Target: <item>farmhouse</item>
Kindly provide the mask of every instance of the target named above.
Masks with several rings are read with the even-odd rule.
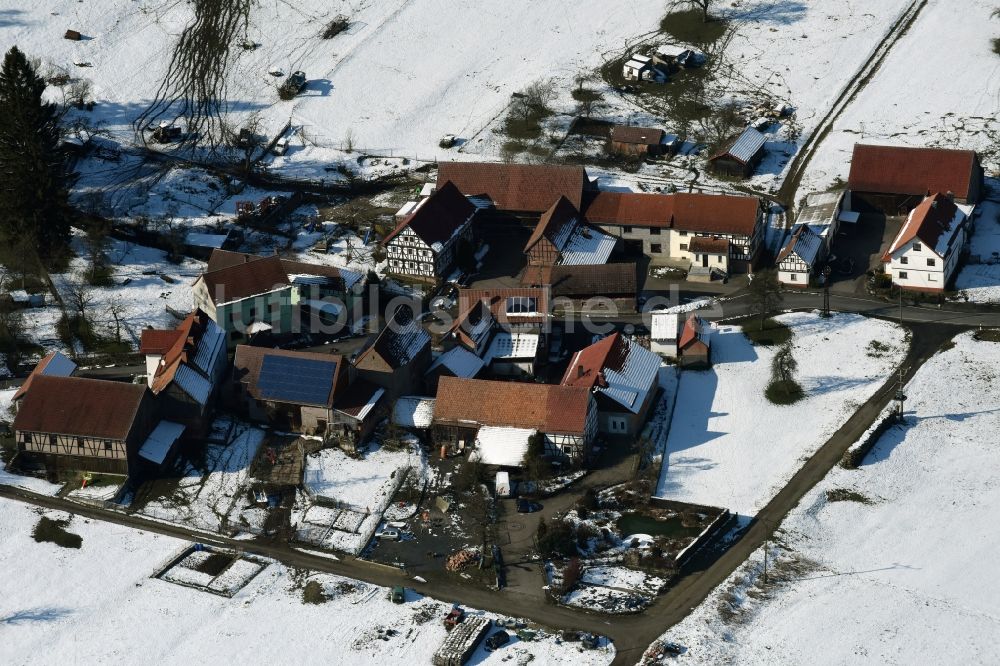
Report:
[[[480,452],[484,463],[509,466],[519,466],[532,434],[542,433],[548,454],[578,460],[588,455],[597,431],[597,411],[588,388],[541,384],[442,377],[434,408],[433,431],[435,442],[443,446],[471,447],[480,435],[488,448]]]
[[[688,268],[695,266],[719,269],[729,274],[747,271],[757,253],[763,234],[764,211],[760,201],[754,197],[692,193],[665,194],[600,192],[590,197],[584,211],[584,219],[608,233],[621,238],[625,251],[648,256],[651,264]],[[721,244],[703,245],[701,241],[692,248],[691,243],[697,237],[728,241],[728,252],[722,253]]]
[[[350,367],[341,356],[335,355],[292,351],[240,345],[236,349],[233,380],[234,397],[250,418],[305,435],[316,436],[350,450],[363,442],[374,429],[382,413],[381,406],[384,390],[363,380],[352,382]]]
[[[382,242],[386,250],[389,272],[418,280],[434,282],[445,277],[459,258],[457,254],[462,251],[472,254],[473,221],[478,210],[452,183],[445,183],[434,193],[419,204],[413,213],[407,216]]]
[[[166,461],[183,426],[160,428],[171,430],[172,438],[164,437],[150,438],[156,424],[153,401],[145,386],[128,383],[73,377],[36,375],[13,421],[20,464],[26,468],[43,468],[52,476],[65,472],[88,472],[127,475],[136,474],[145,464],[157,467]]]
[[[711,325],[700,317],[692,313],[688,317],[681,332],[680,338],[678,342],[678,362],[681,367],[694,368],[704,368],[711,365]]]
[[[617,244],[617,238],[588,225],[582,224],[580,213],[569,200],[561,196],[541,217],[526,245],[524,251],[528,258],[528,264],[534,266],[561,264],[571,265],[606,264]]]
[[[421,388],[424,375],[430,364],[431,356],[431,337],[412,316],[406,308],[399,308],[383,329],[358,356],[354,364],[359,376],[385,389],[390,401],[402,395],[411,394]]]
[[[612,435],[634,436],[641,431],[657,392],[658,376],[661,360],[659,356],[616,331],[611,335],[576,353],[572,358],[561,381],[561,385],[586,388],[594,393],[598,412],[599,432]]]
[[[481,302],[487,305],[493,318],[507,328],[529,327],[538,324],[548,325],[550,317],[550,301],[548,292],[545,288],[522,287],[512,288],[476,289],[459,289],[459,313],[468,313],[475,303]],[[463,314],[459,315],[459,321],[463,320]]]
[[[857,211],[876,211],[891,215],[903,215],[909,213],[928,196],[935,192],[950,194],[958,204],[977,204],[981,198],[983,183],[983,171],[977,154],[973,151],[936,148],[919,148],[856,144],[853,151],[848,186],[850,192],[849,209]]]
[[[60,352],[51,352],[42,358],[12,397],[12,405],[16,411],[37,376],[51,376],[68,377],[74,374],[78,365]]]
[[[642,127],[615,125],[609,130],[609,150],[613,153],[643,156],[658,156],[668,153],[670,148],[665,142],[666,132],[661,129]],[[676,142],[672,145],[676,148]]]
[[[439,166],[437,184],[438,190],[450,181],[462,194],[485,202],[497,210],[517,216],[524,216],[534,220],[552,206],[560,197],[565,197],[575,208],[580,209],[584,191],[594,189],[582,166],[541,165],[461,162],[442,162]]]
[[[824,239],[814,232],[808,225],[800,224],[796,228],[788,241],[778,254],[776,261],[778,272],[778,280],[783,284],[799,287],[808,287],[810,278],[825,255],[825,247]]]
[[[226,337],[222,329],[203,312],[197,309],[174,329],[168,330],[144,329],[141,336],[140,351],[145,357],[147,386],[156,398],[157,409],[161,416],[185,425],[191,434],[202,434],[208,429],[211,413],[221,380],[227,368]]]
[[[896,285],[904,289],[920,291],[939,292],[944,290],[954,275],[967,241],[969,216],[974,208],[970,205],[957,204],[948,196],[937,193],[928,197],[911,211],[904,225],[883,257],[885,271]]]
[[[713,171],[720,174],[741,178],[750,178],[765,154],[765,136],[759,131],[753,127],[747,127],[741,134],[732,140],[722,149],[710,157],[708,162]]]
[[[364,276],[355,272],[328,266],[319,266],[272,256],[264,257],[216,249],[209,260],[206,272],[196,279],[193,288],[195,308],[202,310],[225,331],[230,348],[258,333],[267,332],[277,336],[290,334],[307,327],[336,324],[338,329],[350,323],[363,298]]]

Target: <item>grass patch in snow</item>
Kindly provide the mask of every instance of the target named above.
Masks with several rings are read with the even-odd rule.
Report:
[[[774,319],[769,318],[764,321],[762,327],[756,317],[735,322],[741,326],[743,333],[752,344],[766,346],[780,346],[790,341],[792,337],[792,331],[788,326]]]
[[[865,495],[856,491],[842,488],[834,488],[826,491],[826,498],[828,502],[836,502],[849,501],[869,505],[873,503],[871,499]]]
[[[1000,342],[1000,329],[984,329],[976,332],[973,336],[975,340],[979,341]]]
[[[303,603],[308,604],[324,604],[328,599],[323,587],[317,580],[307,582],[303,589],[302,598]]]
[[[82,536],[69,532],[65,529],[69,524],[69,519],[57,520],[42,516],[33,531],[32,536],[36,542],[50,542],[64,548],[79,549],[82,544]]]
[[[726,23],[720,20],[703,21],[702,11],[696,9],[667,13],[660,22],[660,31],[680,42],[693,44],[703,48],[714,43],[724,36],[726,31]]]

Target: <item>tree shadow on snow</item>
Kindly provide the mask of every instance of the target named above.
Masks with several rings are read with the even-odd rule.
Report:
[[[0,619],[0,624],[5,624],[14,625],[32,622],[50,622],[58,620],[71,614],[70,609],[60,608],[40,608],[18,611]]]

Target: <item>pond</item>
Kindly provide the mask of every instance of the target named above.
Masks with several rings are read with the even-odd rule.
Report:
[[[650,516],[638,513],[625,513],[618,519],[617,525],[622,534],[626,536],[636,534],[647,534],[654,537],[659,536],[665,536],[671,538],[696,537],[701,531],[702,527],[698,526],[690,527],[683,526],[681,515],[676,515],[664,520],[659,520]]]

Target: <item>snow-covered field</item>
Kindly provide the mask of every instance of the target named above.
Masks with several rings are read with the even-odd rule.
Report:
[[[781,406],[770,403],[763,393],[771,378],[771,364],[778,347],[752,346],[737,326],[719,325],[712,333],[712,370],[682,372],[677,400],[667,442],[667,460],[662,469],[656,495],[664,498],[727,508],[737,514],[754,515],[818,447],[881,385],[907,350],[903,331],[890,323],[842,313],[825,320],[816,313],[789,313],[776,318],[793,329],[792,350],[799,367],[794,376],[807,395],[794,405]],[[872,340],[887,348],[873,349]]]
[[[998,663],[1000,650],[995,638],[1000,630],[995,601],[1000,591],[994,555],[1000,543],[994,526],[996,508],[1000,503],[1000,450],[993,435],[1000,426],[997,392],[1000,388],[1000,343],[974,341],[969,333],[956,338],[957,345],[927,361],[907,387],[907,426],[889,429],[858,471],[836,468],[802,500],[781,526],[770,575],[782,581],[763,586],[761,550],[718,588],[685,620],[664,637],[688,647],[684,662],[757,664],[848,663],[910,664],[925,663]],[[856,493],[854,500],[830,501],[830,493]]]
[[[930,0],[908,32],[896,44],[877,73],[836,122],[811,161],[802,185],[802,192],[827,189],[837,176],[846,180],[854,143],[883,143],[912,146],[928,146],[996,151],[1000,128],[996,119],[998,100],[997,78],[1000,74],[1000,58],[992,50],[991,40],[998,35],[998,22],[990,16],[997,5],[993,0],[965,0],[961,2]],[[956,60],[940,58],[936,48],[927,48],[933,43],[954,45],[959,49]],[[984,166],[988,171],[997,169],[996,154],[984,158]],[[805,61],[811,60],[797,57],[794,65],[796,69]],[[865,12],[877,3],[866,3]],[[915,72],[920,72],[919,81],[913,77]]]
[[[98,663],[133,664],[138,649],[144,663],[275,663],[426,664],[447,635],[441,621],[450,606],[408,591],[405,605],[390,603],[386,589],[337,576],[288,569],[277,563],[271,564],[231,599],[149,577],[189,545],[181,540],[73,517],[65,529],[82,537],[81,549],[66,549],[51,543],[34,541],[31,534],[41,514],[24,504],[0,499],[0,561],[17,574],[0,576],[0,664]],[[499,664],[510,658],[534,664],[578,663],[596,666],[611,663],[613,648],[581,653],[576,643],[558,643],[552,634],[529,644],[516,640],[491,655],[480,646],[471,663]],[[324,604],[303,604],[301,587],[312,579],[322,584],[329,598]],[[378,638],[392,628],[397,635]],[[48,513],[51,518],[62,519],[67,515]]]

